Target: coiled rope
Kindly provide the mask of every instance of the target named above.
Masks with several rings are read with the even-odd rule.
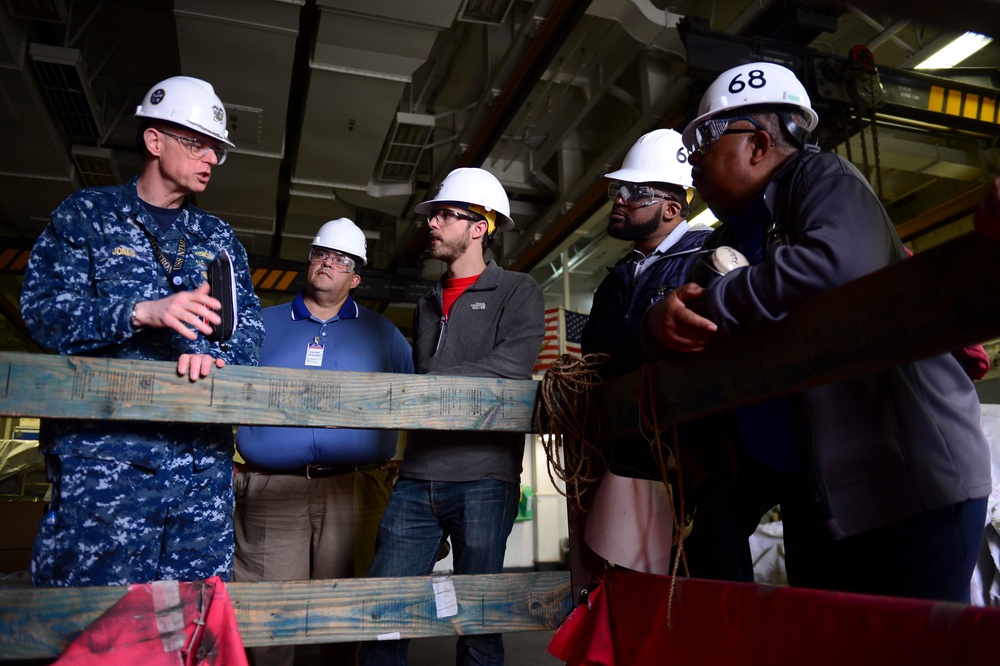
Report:
[[[589,354],[582,357],[563,354],[548,368],[541,382],[540,393],[535,412],[535,421],[541,434],[547,461],[548,474],[553,486],[582,513],[586,513],[584,498],[594,484],[601,479],[606,467],[606,460],[600,448],[600,423],[591,417],[590,397],[592,388],[602,382],[597,368],[611,358],[606,354]],[[555,480],[564,482],[565,490]]]
[[[590,400],[592,389],[602,381],[597,368],[611,358],[606,354],[589,354],[582,357],[563,354],[549,367],[541,382],[539,399],[535,411],[535,420],[546,454],[548,474],[553,486],[582,513],[588,512],[584,499],[606,471],[607,462],[600,446],[600,421],[593,417]],[[679,447],[679,439],[676,424],[671,425],[672,447],[665,446],[660,437],[661,429],[656,411],[654,377],[648,364],[639,369],[638,408],[641,434],[649,444],[662,481],[666,487],[676,543],[668,605],[668,628],[672,628],[672,608],[677,576],[682,564],[685,576],[691,576],[683,543],[692,528],[685,512],[682,474],[676,463]],[[676,504],[668,475],[672,470],[676,478],[678,499]],[[563,481],[565,491],[555,480]]]

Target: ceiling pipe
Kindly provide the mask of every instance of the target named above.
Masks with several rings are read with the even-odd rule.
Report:
[[[319,22],[319,10],[315,0],[306,0],[300,9],[298,33],[293,60],[289,98],[286,116],[285,147],[284,154],[279,164],[279,173],[276,197],[274,231],[271,242],[270,257],[276,259],[281,256],[282,240],[290,206],[293,170],[298,156],[304,123],[311,71],[310,66],[310,56]]]
[[[560,0],[541,26],[536,36],[512,73],[511,79],[491,107],[489,113],[460,159],[458,166],[480,166],[501,138],[509,123],[538,82],[566,40],[582,18],[590,4],[590,0]]]
[[[910,19],[899,19],[870,40],[867,44],[868,49],[873,51],[896,35],[900,31],[910,23]]]
[[[590,0],[560,0],[545,19],[531,43],[513,70],[510,78],[498,97],[491,106],[488,114],[471,140],[467,149],[459,159],[457,167],[480,166],[502,137],[507,127],[555,57],[563,44],[582,18],[590,4]],[[402,256],[413,258],[418,257],[426,244],[427,225],[420,225],[411,237]]]
[[[878,21],[857,7],[851,4],[847,4],[845,8],[871,27],[883,33],[888,29]],[[916,49],[900,38],[894,33],[890,33],[886,36],[901,48],[907,53],[913,53]]]

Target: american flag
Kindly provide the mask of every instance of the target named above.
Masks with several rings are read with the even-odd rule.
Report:
[[[581,355],[581,337],[582,331],[589,318],[587,315],[565,310],[561,308],[545,309],[545,332],[542,347],[533,370],[533,374],[543,374],[559,356],[565,353],[577,355]],[[565,339],[561,341],[560,334],[561,329],[565,331]]]

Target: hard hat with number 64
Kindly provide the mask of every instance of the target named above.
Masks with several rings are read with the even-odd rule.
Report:
[[[235,147],[228,137],[226,110],[221,100],[215,93],[211,84],[200,79],[184,76],[175,76],[159,82],[149,90],[136,110],[134,116],[140,118],[153,118],[177,124],[218,140],[230,146]]]
[[[326,222],[322,225],[312,243],[313,247],[321,247],[338,251],[360,259],[363,265],[367,263],[366,248],[366,238],[363,231],[351,220],[347,218],[340,218]]]
[[[743,107],[760,105],[793,107],[806,117],[805,132],[811,132],[818,125],[818,116],[813,109],[806,89],[791,70],[778,64],[767,62],[756,62],[736,66],[722,73],[708,88],[701,99],[698,116],[686,126],[683,132],[684,145],[691,151],[697,149],[695,131],[706,121]]]
[[[606,178],[634,183],[643,183],[652,182],[678,185],[686,190],[692,187],[691,167],[688,161],[688,153],[683,144],[681,135],[672,129],[658,129],[641,136],[627,153],[620,169],[606,174]]]
[[[508,197],[502,185],[494,175],[484,169],[479,168],[463,167],[454,170],[447,175],[431,198],[415,206],[414,211],[419,214],[429,214],[437,204],[454,204],[477,213],[487,219],[489,236],[498,231],[506,231],[514,227],[514,223],[510,216],[510,206]]]

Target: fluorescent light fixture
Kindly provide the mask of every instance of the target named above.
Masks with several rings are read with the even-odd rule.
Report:
[[[699,225],[711,227],[716,226],[719,222],[710,209],[707,208],[692,219],[688,220],[688,224],[691,226]]]
[[[992,42],[992,38],[974,32],[966,32],[945,46],[927,59],[914,67],[914,69],[947,69],[957,65]]]

